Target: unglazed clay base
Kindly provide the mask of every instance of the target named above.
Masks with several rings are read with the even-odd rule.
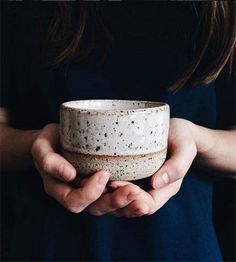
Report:
[[[165,162],[167,150],[165,149],[156,153],[152,153],[144,155],[128,156],[108,156],[96,155],[82,154],[66,151],[68,150],[63,150],[63,154],[65,158],[69,160],[76,169],[80,176],[89,176],[93,174],[99,170],[108,170],[111,174],[110,180],[135,180],[144,178],[153,175],[161,166]]]

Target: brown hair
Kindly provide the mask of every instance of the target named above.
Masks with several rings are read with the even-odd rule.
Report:
[[[236,43],[235,6],[234,1],[201,1],[197,2],[191,2],[197,14],[199,22],[199,30],[200,34],[196,43],[193,58],[189,66],[183,73],[169,88],[169,90],[177,90],[188,82],[190,85],[206,84],[215,80],[223,69],[227,66],[228,71],[231,72]],[[84,1],[79,1],[75,3],[65,2],[58,2],[55,11],[54,16],[49,27],[47,40],[49,44],[58,46],[57,53],[53,55],[52,63],[57,64],[69,61],[77,56],[84,57],[89,53],[92,48],[94,33],[89,36],[87,28],[92,27],[89,32],[96,32],[95,27],[99,27],[103,30],[104,34],[107,38],[106,45],[112,42],[112,37],[100,18],[99,13],[99,3]],[[73,15],[73,10],[76,11],[76,15]],[[108,49],[107,46],[103,48]],[[85,41],[89,39],[91,41]]]

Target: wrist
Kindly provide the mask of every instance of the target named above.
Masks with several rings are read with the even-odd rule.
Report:
[[[18,152],[21,152],[23,158],[29,161],[31,166],[33,162],[32,159],[32,155],[31,150],[32,152],[32,146],[34,142],[39,135],[41,131],[42,130],[26,130],[28,131],[19,130],[18,135],[17,133],[16,139],[21,139],[22,143],[20,144],[23,146],[19,147]]]
[[[216,139],[215,130],[209,129],[195,124],[191,122],[189,122],[189,128],[190,128],[193,139],[195,142],[197,149],[197,154],[198,156],[202,156],[206,155],[211,151],[212,151],[215,146],[216,142]]]

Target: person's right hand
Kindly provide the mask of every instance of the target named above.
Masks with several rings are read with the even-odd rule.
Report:
[[[82,187],[76,188],[67,183],[73,181],[76,177],[76,170],[67,160],[57,153],[59,146],[59,139],[58,124],[49,124],[43,128],[39,135],[35,140],[32,146],[32,154],[35,165],[43,180],[44,186],[46,193],[54,198],[68,210],[74,213],[78,213],[82,211],[98,199],[104,191],[110,175],[105,171],[100,171],[96,173],[84,182]]]

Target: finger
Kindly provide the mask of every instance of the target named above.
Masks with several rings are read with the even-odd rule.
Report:
[[[89,177],[82,177],[78,175],[76,177],[72,182],[73,185],[77,187],[83,187],[84,185],[87,181]]]
[[[83,187],[89,178],[90,177],[81,177],[77,175],[77,177],[73,180],[71,184],[75,186],[76,187]],[[107,184],[106,187],[104,189],[103,194],[107,192],[108,192],[107,186],[108,186]]]
[[[134,201],[133,201],[129,204],[123,208],[113,211],[111,214],[115,216],[122,217],[130,218],[144,216],[144,215],[148,215],[155,210],[155,204],[154,200],[151,195],[143,190],[141,190],[141,193],[136,197]]]
[[[54,198],[66,208],[70,211],[74,213],[78,213],[82,211],[93,202],[97,200],[101,196],[108,181],[110,176],[108,172],[104,171],[99,171],[87,180],[83,187],[77,189],[67,184],[57,180],[49,176],[44,176],[45,189],[48,194]]]
[[[58,124],[51,124],[46,126],[40,135],[36,140],[33,145],[32,150],[32,154],[36,165],[40,172],[43,172],[63,181],[72,181],[76,176],[76,171],[74,167],[64,158],[60,155],[54,152],[58,145],[58,141],[59,137],[58,132]]]
[[[136,199],[140,192],[140,188],[132,184],[131,185],[127,185],[119,188],[113,192],[102,195],[99,199],[88,207],[86,211],[87,211],[91,214],[98,216],[99,216],[112,212],[117,209],[122,208],[130,203],[135,199]]]
[[[161,208],[170,198],[177,194],[180,188],[183,181],[183,178],[182,178],[170,184],[165,187],[161,188],[157,190],[150,190],[149,193],[152,197],[153,198],[155,203],[155,207],[152,211],[151,213],[155,212]]]
[[[110,214],[114,216],[121,217],[131,218],[144,216],[149,214],[149,208],[146,204],[146,203],[141,202],[137,201],[133,201],[130,205],[121,209],[116,210],[110,213]]]
[[[48,152],[52,152],[57,151],[59,144],[59,133],[58,124],[47,124],[49,125],[45,126],[40,134],[37,139],[37,143],[36,144],[40,145],[42,141],[44,143],[44,147]],[[34,148],[37,152],[38,146],[34,145],[33,146],[32,150],[34,151]]]
[[[116,188],[122,187],[127,185],[131,185],[132,183],[128,181],[111,181],[108,183],[108,187],[113,190],[118,189]]]
[[[138,217],[146,215],[150,215],[154,213],[158,210],[173,196],[179,191],[181,184],[183,179],[181,179],[177,181],[172,183],[167,186],[157,190],[151,190],[145,194],[140,195],[139,199],[136,199],[136,200],[132,202],[124,208],[115,211],[110,214],[119,217],[128,217],[126,218]]]
[[[161,188],[179,179],[183,178],[192,164],[193,161],[196,155],[196,148],[194,144],[188,141],[180,140],[182,141],[175,141],[175,146],[172,148],[170,148],[171,154],[170,158],[166,161],[162,167],[152,176],[151,180],[151,184],[154,189]]]

